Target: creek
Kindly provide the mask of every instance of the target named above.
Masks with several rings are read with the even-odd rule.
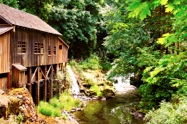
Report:
[[[109,99],[105,101],[93,101],[89,102],[83,111],[81,111],[75,112],[75,117],[79,124],[143,124],[143,120],[140,118],[135,118],[131,113],[134,106],[138,104],[136,103],[139,103],[132,99],[126,100],[119,97],[114,97],[116,98]]]
[[[93,101],[89,101],[83,111],[78,111],[74,113],[75,117],[79,124],[143,124],[143,119],[142,115],[136,112],[133,112],[134,108],[138,105],[139,99],[137,96],[136,92],[136,88],[128,83],[128,80],[123,83],[120,81],[118,81],[118,83],[114,85],[116,88],[117,89],[116,96],[113,98],[108,99],[104,101],[98,100]]]
[[[143,124],[143,119],[142,115],[138,113],[133,111],[136,107],[138,105],[139,99],[137,96],[136,91],[136,87],[130,85],[130,78],[116,77],[116,82],[114,86],[116,90],[116,95],[114,98],[110,98],[106,100],[96,100],[88,101],[83,111],[77,111],[73,114],[76,120],[79,124]],[[75,75],[72,70],[70,66],[69,65],[67,71],[69,72],[72,83],[71,87],[71,91],[75,96],[79,96],[80,92],[80,91]]]

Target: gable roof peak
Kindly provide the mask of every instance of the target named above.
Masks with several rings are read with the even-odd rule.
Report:
[[[62,35],[61,34],[49,25],[44,21],[38,17],[34,15],[28,13],[8,6],[3,4],[0,4],[0,18],[2,19],[6,22],[11,25],[14,25],[23,27],[36,30],[49,33],[58,35]]]

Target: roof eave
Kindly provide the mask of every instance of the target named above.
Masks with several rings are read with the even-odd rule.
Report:
[[[9,21],[0,15],[1,20],[2,19],[8,24],[12,26],[13,24]]]
[[[58,37],[60,41],[66,45],[69,50],[69,45],[63,40],[59,37]]]

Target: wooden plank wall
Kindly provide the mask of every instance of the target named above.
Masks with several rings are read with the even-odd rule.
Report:
[[[58,63],[61,63],[68,62],[68,48],[64,43],[59,40],[58,43],[58,49],[57,47],[58,51],[58,56],[59,54],[58,59]],[[60,48],[61,47],[63,48]]]
[[[63,62],[67,62],[67,51],[68,49],[63,48],[62,51],[63,52],[58,52],[59,44],[58,35],[55,35],[41,32],[33,30],[17,27],[15,32],[11,32],[11,63],[19,63],[26,67],[30,67],[37,66],[45,65],[58,64]],[[25,41],[26,43],[26,53],[18,53],[18,41]],[[43,50],[42,48],[43,53],[42,54],[38,53],[34,53],[35,51],[34,52],[35,43],[43,43]],[[63,57],[62,58],[62,60],[58,59],[59,56]],[[49,46],[50,48],[51,53],[49,56]],[[66,45],[62,46],[64,47]],[[56,51],[56,55],[55,52],[55,50]],[[55,49],[56,47],[56,50]]]
[[[8,31],[7,33],[0,35],[0,74],[3,73],[11,72],[10,71],[10,34]]]
[[[4,78],[0,78],[0,89],[7,89],[7,77],[2,77]]]

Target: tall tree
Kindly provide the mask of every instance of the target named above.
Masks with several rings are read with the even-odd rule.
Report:
[[[79,58],[89,56],[93,51],[96,47],[97,41],[97,32],[102,31],[99,27],[101,19],[99,12],[99,6],[100,5],[95,2],[88,0],[80,0],[82,1],[72,0],[66,1],[56,0],[55,2],[54,0],[54,5],[50,14],[49,21],[49,23],[53,26],[63,34],[63,39],[70,44],[70,54],[75,58]]]
[[[185,0],[174,0],[170,1],[166,0],[158,0],[148,1],[134,0],[130,6],[129,9],[130,12],[129,17],[136,17],[144,21],[147,16],[155,16],[151,12],[155,10],[157,7],[162,6],[166,9],[163,10],[169,15],[172,22],[172,28],[169,30],[164,30],[164,34],[161,34],[160,38],[158,38],[157,43],[161,45],[165,48],[165,53],[159,60],[155,62],[155,65],[148,67],[144,70],[143,77],[144,84],[140,88],[140,92],[142,96],[142,101],[143,99],[142,105],[151,107],[159,102],[164,99],[169,100],[173,94],[179,93],[180,94],[187,95],[186,89],[187,85],[186,67],[187,63],[186,62],[187,52],[185,47],[186,45],[187,34],[186,29],[187,17],[186,13],[187,9]],[[168,23],[162,23],[159,27],[167,26]],[[169,22],[169,20],[166,21]]]
[[[53,1],[51,0],[20,0],[19,3],[19,8],[26,11],[27,12],[38,16],[47,22],[49,17],[48,17],[52,7]]]

